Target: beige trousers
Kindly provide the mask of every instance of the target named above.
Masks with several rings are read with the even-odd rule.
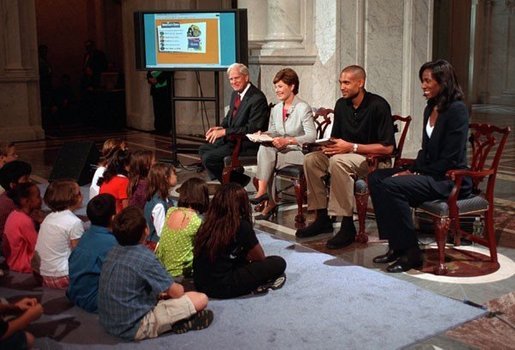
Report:
[[[269,147],[261,145],[259,148],[257,156],[257,164],[256,177],[260,180],[267,181],[267,192],[272,199],[276,200],[275,195],[276,178],[273,176],[276,169],[280,169],[293,164],[303,165],[304,155],[298,146],[289,146],[287,149],[279,151],[276,147]]]
[[[340,216],[352,216],[354,203],[354,180],[353,176],[362,177],[367,176],[368,168],[365,156],[355,153],[339,154],[329,157],[320,151],[310,153],[305,156],[304,166],[304,170],[307,182],[307,187],[308,209],[313,210],[327,208],[329,215]],[[323,178],[329,174],[330,176],[329,198],[328,200],[326,184]]]
[[[156,306],[143,317],[135,337],[135,340],[142,340],[148,338],[154,338],[163,333],[170,331],[174,323],[187,318],[196,313],[195,307],[189,297],[184,295],[176,299],[159,300]]]

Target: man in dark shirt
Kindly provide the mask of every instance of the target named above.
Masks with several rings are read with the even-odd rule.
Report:
[[[366,74],[363,68],[356,65],[345,67],[340,75],[339,81],[342,97],[337,101],[334,111],[334,121],[331,138],[334,142],[321,150],[306,155],[304,162],[304,169],[307,182],[308,194],[308,206],[310,210],[317,210],[316,220],[306,228],[297,230],[296,236],[300,238],[313,236],[323,233],[333,232],[332,222],[329,215],[342,216],[341,228],[335,236],[328,240],[326,247],[330,249],[344,248],[355,240],[356,230],[353,222],[354,176],[365,177],[368,171],[366,155],[370,153],[383,154],[390,154],[394,149],[395,141],[390,107],[386,100],[379,96],[368,92],[364,89]],[[328,199],[325,179],[330,174],[330,190]]]

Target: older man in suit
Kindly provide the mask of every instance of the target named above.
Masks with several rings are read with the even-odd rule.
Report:
[[[250,82],[248,69],[245,65],[238,63],[234,63],[228,68],[227,73],[231,86],[234,90],[231,96],[230,108],[221,125],[210,128],[205,135],[206,139],[209,143],[203,145],[198,149],[204,166],[212,179],[217,179],[222,182],[223,162],[224,157],[231,155],[234,147],[234,142],[227,139],[226,136],[234,134],[241,134],[254,133],[259,130],[263,131],[267,128],[269,116],[269,111],[266,98],[262,91],[261,91]],[[248,140],[242,141],[241,154],[253,154],[257,153],[258,145]],[[248,182],[248,177],[240,176],[231,178],[245,186]]]

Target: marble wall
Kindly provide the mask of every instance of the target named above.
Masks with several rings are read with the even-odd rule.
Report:
[[[432,57],[434,0],[239,0],[237,6],[248,9],[251,80],[264,91],[272,103],[276,101],[271,80],[278,70],[287,66],[296,70],[301,78],[300,96],[315,107],[323,106],[331,107],[340,96],[337,77],[342,68],[351,64],[362,64],[368,73],[366,89],[384,96],[391,103],[393,113],[414,116],[414,121],[408,137],[407,152],[413,154],[420,144],[421,116],[425,102],[421,94],[417,75],[420,65]],[[35,12],[35,0],[0,0],[0,14],[3,22],[0,28],[0,36],[4,45],[0,50],[0,113],[2,117],[0,136],[18,140],[42,137],[38,87],[37,54],[37,34]],[[515,105],[515,87],[514,0],[479,0],[471,2],[477,8],[473,73],[471,79],[474,93],[471,102],[494,103]],[[152,131],[153,118],[150,95],[144,71],[136,71],[134,59],[133,11],[141,10],[206,9],[230,8],[233,2],[229,0],[126,0],[121,2],[121,36],[124,50],[120,54],[126,79],[127,122],[130,127]],[[214,124],[214,103],[178,102],[177,133],[194,134],[203,133],[207,124]],[[197,84],[197,76],[192,72],[177,72],[176,77],[177,94],[185,96],[200,95],[200,85],[205,97],[214,94],[214,74],[207,72],[199,74],[201,85]],[[220,73],[224,107],[228,106],[230,89],[224,74]]]
[[[418,75],[418,68],[431,58],[433,7],[432,0],[423,1],[407,0],[349,0],[345,1],[325,0],[303,0],[294,5],[286,1],[280,1],[283,7],[278,9],[276,1],[267,1],[268,22],[266,34],[263,34],[262,25],[258,25],[259,34],[253,35],[254,26],[249,27],[250,38],[260,38],[252,45],[259,48],[251,51],[250,61],[260,71],[259,84],[269,99],[275,102],[272,83],[273,76],[279,69],[288,66],[296,70],[301,80],[299,96],[315,107],[333,107],[340,94],[338,83],[339,72],[347,65],[356,64],[362,65],[367,71],[367,90],[381,95],[389,101],[394,114],[412,115],[414,119],[405,148],[408,155],[413,155],[420,146],[421,117],[425,102],[420,91]],[[259,21],[251,10],[254,4],[249,1],[242,4],[249,7],[249,23],[255,23]],[[292,28],[291,22],[299,20],[297,28]],[[274,25],[269,23],[274,17]]]
[[[484,69],[487,73],[485,79],[484,84],[479,86],[484,103],[515,106],[515,0],[492,0],[485,3],[484,11],[479,15],[486,17],[486,23],[489,24],[485,39],[486,59],[483,63]]]

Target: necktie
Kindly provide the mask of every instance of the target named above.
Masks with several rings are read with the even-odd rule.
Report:
[[[238,92],[234,101],[234,105],[232,114],[232,118],[233,116],[234,118],[237,113],[239,107],[241,103],[240,95]]]

